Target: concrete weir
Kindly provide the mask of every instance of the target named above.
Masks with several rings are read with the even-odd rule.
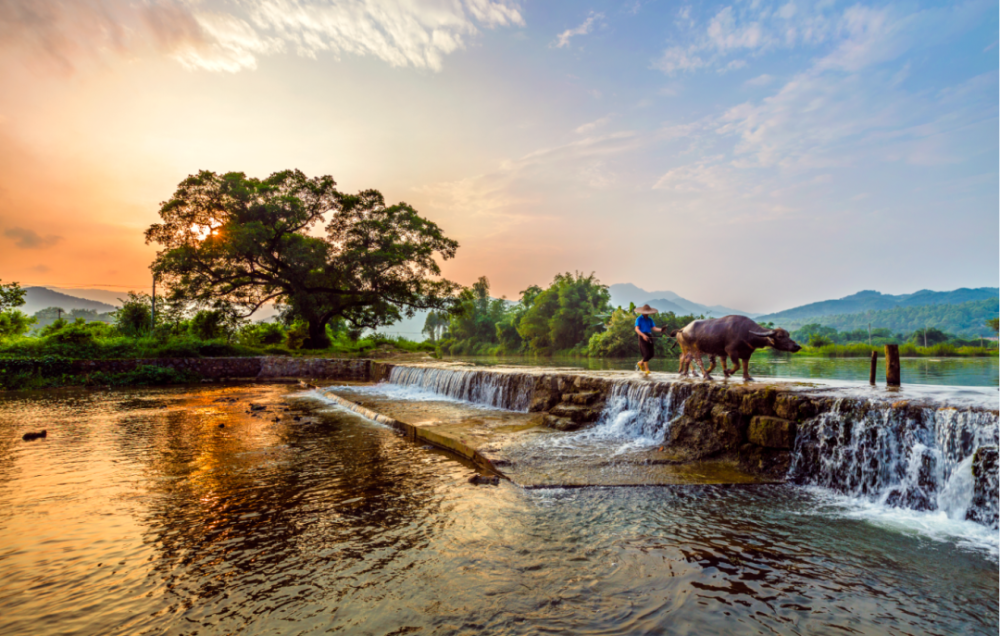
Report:
[[[489,367],[433,361],[401,364],[371,360],[367,386],[329,387],[328,396],[342,405],[404,431],[411,438],[443,448],[526,487],[617,486],[783,482],[817,486],[891,506],[945,512],[997,527],[997,498],[996,449],[1000,440],[995,392],[956,396],[915,388],[899,393],[803,382],[712,382],[684,379],[672,374],[653,374],[649,380],[628,372],[522,367]]]

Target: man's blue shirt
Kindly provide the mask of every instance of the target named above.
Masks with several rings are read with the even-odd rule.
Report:
[[[652,331],[655,325],[654,321],[647,315],[641,313],[636,320],[635,325],[642,332],[649,335]]]

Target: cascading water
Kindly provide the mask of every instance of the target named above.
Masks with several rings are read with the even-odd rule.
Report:
[[[644,382],[617,382],[613,386],[600,417],[595,426],[576,435],[577,439],[598,439],[626,441],[631,446],[644,446],[661,444],[671,422],[683,413],[683,398],[678,399],[675,393],[675,384],[670,384],[666,390]]]
[[[388,381],[393,384],[417,388],[441,395],[468,402],[516,411],[527,412],[534,387],[534,377],[525,374],[492,372],[488,371],[396,366],[391,369]]]
[[[951,519],[970,519],[997,527],[995,474],[975,481],[972,472],[973,455],[980,447],[996,447],[1000,439],[997,414],[991,411],[877,406],[850,399],[836,401],[833,409],[800,425],[789,478],[795,483],[823,487],[836,492],[891,507],[943,512]],[[993,492],[982,492],[976,497],[976,489],[989,489]]]

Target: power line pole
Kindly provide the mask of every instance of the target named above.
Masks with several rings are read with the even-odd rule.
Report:
[[[151,309],[151,330],[155,329],[156,311],[156,276],[154,272],[152,280],[152,286]]]
[[[872,344],[872,337],[871,322],[869,322],[868,325],[869,345],[870,347]]]

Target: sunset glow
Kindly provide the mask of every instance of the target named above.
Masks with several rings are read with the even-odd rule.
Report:
[[[530,284],[547,284],[558,271],[594,271],[603,283],[630,282],[648,289],[669,289],[698,301],[765,312],[872,288],[888,293],[998,285],[997,6],[985,3],[746,3],[701,5],[663,2],[595,3],[480,0],[399,3],[386,0],[221,2],[16,0],[0,10],[0,164],[0,278],[32,286],[147,286],[155,246],[144,245],[143,232],[182,179],[203,169],[262,177],[294,167],[311,176],[331,174],[346,193],[376,187],[389,202],[406,201],[461,243],[457,258],[442,264],[445,275],[467,286],[485,274],[495,293],[515,297]]]

